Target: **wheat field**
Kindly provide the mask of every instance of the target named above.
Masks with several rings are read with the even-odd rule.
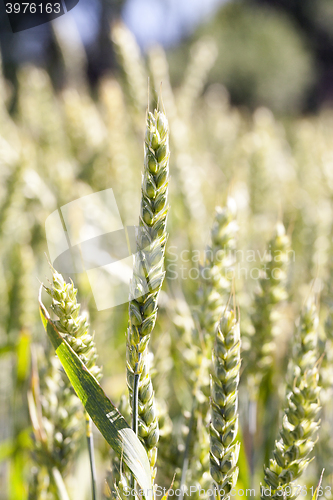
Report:
[[[119,73],[104,77],[92,92],[74,51],[63,55],[72,73],[61,90],[55,90],[48,74],[40,68],[25,65],[19,69],[16,105],[11,107],[12,90],[0,71],[0,370],[0,500],[69,500],[179,497],[200,499],[263,498],[332,497],[333,459],[332,421],[333,349],[333,112],[325,109],[315,116],[281,119],[262,106],[251,113],[231,105],[226,89],[221,84],[205,84],[218,54],[213,39],[202,38],[193,49],[179,86],[171,86],[167,56],[161,47],[152,48],[144,59],[131,33],[118,22],[110,34],[119,61]],[[108,285],[108,275],[93,273],[94,268],[111,263],[106,240],[102,255],[89,254],[90,267],[77,268],[84,259],[80,214],[69,212],[74,202],[112,190],[122,227],[136,228],[116,288]],[[59,237],[75,238],[78,243],[73,265],[52,257],[50,248],[63,248]],[[62,207],[68,207],[67,231],[51,234],[47,220]],[[84,213],[93,236],[97,218],[103,227],[104,214],[94,206]]]

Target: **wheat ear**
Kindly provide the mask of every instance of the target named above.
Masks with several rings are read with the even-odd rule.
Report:
[[[206,248],[205,255],[205,264],[200,268],[201,286],[198,293],[198,298],[200,305],[200,325],[205,335],[204,339],[207,346],[207,351],[211,353],[211,348],[214,341],[217,326],[222,313],[225,308],[231,289],[232,272],[235,258],[234,252],[236,247],[236,237],[238,229],[236,218],[236,205],[234,200],[229,197],[224,208],[216,207],[216,211],[211,231],[211,245]]]
[[[79,441],[83,433],[82,419],[83,413],[81,404],[66,379],[61,376],[61,364],[57,357],[46,357],[42,351],[38,351],[39,370],[37,366],[37,358],[33,350],[32,362],[33,360],[32,387],[28,395],[29,409],[34,432],[34,440],[33,457],[36,464],[45,466],[35,471],[29,489],[30,498],[44,498],[43,494],[54,491],[55,487],[52,470],[57,470],[61,476],[66,476],[73,464],[73,459],[78,447]]]
[[[315,435],[319,427],[317,416],[320,409],[319,400],[320,386],[318,385],[319,377],[317,341],[318,317],[316,306],[312,297],[301,313],[300,322],[295,335],[295,350],[293,362],[290,368],[290,378],[287,390],[286,407],[283,418],[279,441],[275,441],[275,447],[273,452],[274,458],[270,460],[269,467],[264,467],[265,481],[271,489],[270,495],[265,491],[262,495],[262,499],[272,498],[276,499],[281,498],[281,490],[288,486],[292,487],[292,481],[300,477],[305,470],[309,462],[309,455],[315,444]],[[298,496],[289,495],[293,498]]]
[[[85,366],[98,381],[102,378],[102,368],[96,365],[97,353],[95,343],[92,336],[89,332],[89,326],[87,314],[79,312],[81,307],[76,298],[77,292],[72,281],[66,283],[61,274],[53,269],[52,283],[50,287],[45,287],[45,289],[52,298],[51,309],[59,319],[54,322],[59,332],[74,351],[79,357]]]
[[[97,352],[94,340],[89,331],[89,325],[86,314],[80,314],[80,306],[76,298],[77,292],[72,281],[66,283],[61,274],[53,269],[52,283],[51,287],[45,287],[46,291],[52,298],[51,308],[58,318],[54,323],[60,333],[74,351],[79,357],[83,363],[93,376],[99,381],[102,377],[102,369],[96,364],[97,356]],[[92,494],[93,500],[96,498],[96,474],[94,460],[94,451],[92,429],[92,424],[89,416],[85,411],[86,427],[86,434],[90,463],[92,483]]]
[[[288,254],[290,247],[290,241],[288,236],[282,223],[278,223],[276,227],[275,232],[265,252],[265,265],[259,280],[259,287],[254,296],[254,310],[251,316],[252,323],[254,328],[254,336],[252,340],[250,360],[250,371],[252,376],[254,387],[257,388],[269,370],[273,362],[274,342],[274,337],[277,332],[277,306],[287,298],[286,285],[288,262]]]
[[[157,414],[155,407],[153,389],[147,362],[148,342],[156,320],[158,296],[164,277],[164,255],[167,236],[166,225],[168,208],[167,203],[167,191],[169,171],[169,162],[168,125],[166,117],[162,112],[155,110],[153,114],[148,111],[145,143],[144,170],[142,180],[142,192],[139,228],[137,239],[137,251],[134,262],[133,278],[131,284],[129,310],[129,324],[127,332],[127,380],[131,402],[133,431],[137,432],[147,451],[154,476],[156,472],[155,466],[157,455],[157,444],[159,435]]]
[[[111,33],[112,40],[115,45],[115,49],[120,63],[126,78],[126,82],[128,87],[129,95],[136,110],[140,114],[146,108],[147,94],[147,74],[143,58],[140,53],[140,49],[132,33],[123,23],[119,22],[113,25]]]
[[[235,487],[238,475],[237,463],[239,452],[239,443],[235,441],[238,428],[238,389],[240,373],[240,335],[239,322],[236,318],[234,311],[226,311],[221,319],[216,337],[213,354],[211,389],[211,414],[210,437],[210,469],[211,475],[217,486],[219,491],[217,498],[228,499],[231,489]]]
[[[198,485],[202,488],[209,488],[210,483],[209,470],[209,436],[207,430],[209,419],[209,405],[208,401],[210,390],[209,368],[213,342],[216,335],[216,329],[221,315],[226,305],[231,288],[232,268],[234,261],[234,253],[238,228],[236,220],[236,206],[233,198],[228,198],[225,208],[217,207],[211,233],[211,244],[206,248],[204,265],[200,268],[201,278],[197,298],[199,304],[198,315],[199,330],[193,325],[187,336],[189,339],[188,348],[182,352],[195,361],[191,374],[194,378],[192,416],[193,424],[189,430],[187,441],[188,455],[191,455],[188,473],[183,465],[183,477],[190,485]],[[199,487],[194,496],[198,495]],[[200,436],[200,444],[197,437]],[[186,340],[185,335],[182,340]]]
[[[217,45],[214,39],[210,37],[202,37],[191,47],[190,60],[185,72],[184,80],[179,91],[178,100],[180,111],[183,116],[190,117],[193,112],[195,105],[203,91],[207,81],[210,70],[212,69],[216,60],[218,52]]]

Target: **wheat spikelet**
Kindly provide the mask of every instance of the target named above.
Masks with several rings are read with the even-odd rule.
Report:
[[[87,57],[83,43],[78,29],[74,20],[69,15],[67,18],[60,20],[56,19],[50,24],[53,31],[56,42],[61,53],[65,68],[66,78],[68,84],[74,87],[79,87],[84,88],[86,84]],[[67,33],[71,32],[71,43],[68,43]]]
[[[46,442],[42,442],[36,438],[36,444],[35,454],[37,463],[41,463],[50,464],[56,466],[61,473],[65,475],[72,464],[72,460],[77,449],[78,439],[82,434],[83,428],[82,423],[82,409],[79,401],[67,381],[62,377],[61,370],[61,365],[58,359],[50,356],[47,363],[44,359],[44,364],[40,369],[39,377],[41,382],[40,385],[40,403],[42,410],[42,414],[43,430],[46,438]]]
[[[284,135],[284,130],[276,122],[273,113],[269,110],[265,108],[258,108],[253,115],[253,120],[252,129],[249,133],[245,134],[242,140],[243,146],[246,150],[246,158],[245,160],[248,164],[248,184],[250,197],[249,202],[252,213],[255,218],[265,214],[274,207],[276,211],[278,208],[276,201],[283,199],[287,194],[281,189],[280,181],[282,176],[286,178],[293,176],[294,166],[289,154],[289,148]],[[274,162],[279,165],[279,169],[271,169],[272,159],[274,157]]]
[[[211,415],[210,438],[210,469],[211,475],[219,490],[218,498],[228,499],[230,491],[236,485],[238,474],[237,464],[240,444],[235,442],[238,428],[238,391],[240,364],[240,336],[239,323],[236,318],[234,311],[226,311],[222,317],[219,326],[213,353],[211,392]]]
[[[254,334],[252,341],[250,359],[250,371],[252,376],[251,383],[255,390],[270,369],[273,361],[274,343],[274,336],[278,333],[276,325],[278,316],[277,311],[279,304],[283,302],[287,298],[286,285],[288,258],[288,254],[290,247],[289,237],[285,234],[285,229],[282,223],[278,223],[276,227],[275,233],[268,246],[265,256],[265,267],[259,280],[259,286],[254,297],[254,310],[251,316],[251,320],[254,328]]]
[[[173,488],[179,488],[179,479],[181,470],[180,467],[181,457],[179,449],[178,437],[169,414],[168,407],[164,401],[157,400],[156,402],[159,426],[158,460],[157,463],[159,473],[158,474],[158,484],[164,484],[169,485],[173,479]]]
[[[51,287],[45,287],[45,289],[52,298],[51,309],[59,319],[54,322],[59,332],[70,346],[76,353],[86,367],[98,381],[102,378],[102,369],[96,364],[97,354],[96,347],[93,338],[89,333],[89,324],[86,314],[80,314],[80,304],[78,304],[76,298],[77,292],[72,281],[67,284],[60,273],[53,269],[52,282]]]
[[[166,224],[168,208],[167,199],[169,149],[168,140],[168,126],[166,118],[162,112],[155,110],[154,114],[148,112],[145,145],[145,153],[139,233],[137,239],[137,251],[134,262],[133,277],[131,284],[129,311],[129,325],[127,333],[127,380],[132,406],[138,396],[138,434],[147,450],[154,476],[157,453],[158,431],[158,423],[154,400],[154,393],[149,373],[148,358],[148,342],[156,321],[158,296],[164,277],[164,256],[166,240]]]
[[[333,367],[333,309],[330,307],[325,323],[325,338],[319,338],[319,342],[321,357],[319,376],[319,384],[321,388],[320,397],[320,401],[322,405],[321,418],[321,425],[316,446],[316,467],[319,473],[325,468],[326,473],[331,474],[333,470],[332,451],[333,441],[331,429],[332,427],[330,416],[332,413],[333,378],[332,365]],[[329,294],[327,298],[331,296]]]
[[[201,284],[198,294],[198,300],[200,305],[199,322],[204,334],[204,339],[207,346],[207,351],[210,352],[215,335],[217,324],[224,309],[231,291],[231,281],[233,277],[234,253],[236,246],[236,237],[238,229],[236,218],[236,206],[233,198],[228,198],[225,208],[217,207],[215,216],[211,232],[211,245],[207,247],[205,254],[205,261],[200,270]]]
[[[317,341],[318,317],[317,311],[313,298],[311,298],[301,313],[300,321],[295,337],[293,364],[292,362],[289,373],[289,384],[287,388],[286,408],[284,412],[279,441],[275,441],[275,447],[273,452],[274,458],[270,460],[269,467],[264,467],[265,481],[271,488],[271,494],[265,493],[261,498],[280,498],[282,493],[277,491],[292,485],[293,481],[301,476],[309,463],[309,456],[315,444],[315,436],[319,426],[317,416],[320,409],[319,400],[320,386],[318,385],[319,377]],[[294,499],[298,495],[286,495]]]
[[[207,429],[210,417],[208,400],[210,391],[209,369],[211,352],[218,322],[222,313],[225,308],[231,288],[232,268],[234,261],[234,255],[236,235],[238,229],[236,221],[236,207],[233,199],[229,197],[225,208],[217,207],[211,234],[211,245],[207,247],[205,254],[205,261],[200,270],[201,278],[197,297],[199,304],[198,322],[200,331],[189,318],[178,317],[185,326],[184,319],[191,327],[184,331],[182,342],[187,341],[187,345],[182,354],[187,356],[186,365],[192,359],[193,413],[192,419],[194,423],[189,431],[189,438],[192,442],[189,446],[190,463],[186,480],[187,484],[196,484],[204,488],[209,486],[209,460],[209,437]]]
[[[35,318],[33,304],[33,283],[31,278],[33,274],[35,262],[32,250],[28,245],[21,245],[15,244],[11,249],[11,253],[9,257],[9,263],[12,269],[12,273],[8,282],[9,316],[8,314],[7,331],[17,332],[23,330],[32,332]]]
[[[56,98],[53,91],[52,84],[48,75],[45,71],[32,67],[27,67],[20,70],[18,77],[19,83],[18,104],[19,118],[23,126],[33,138],[34,142],[38,140],[40,145],[43,149],[51,147],[64,149],[65,137],[58,105]]]
[[[210,466],[210,437],[207,431],[207,425],[206,421],[203,421],[201,413],[196,411],[195,427],[196,425],[195,434],[195,439],[193,445],[190,450],[191,461],[186,480],[186,484],[192,486],[193,490],[191,493],[191,499],[194,500],[204,498],[203,491],[207,491],[211,488],[212,480],[209,472]],[[192,429],[192,434],[195,432]]]
[[[78,304],[76,299],[77,291],[74,287],[73,282],[67,283],[63,279],[62,275],[53,269],[52,283],[50,288],[46,287],[44,288],[52,298],[51,308],[58,318],[54,323],[58,331],[63,337],[80,359],[85,366],[96,379],[98,382],[102,377],[102,369],[96,364],[97,354],[95,343],[93,337],[89,332],[89,325],[86,314],[80,314],[80,304]],[[94,469],[94,450],[91,420],[87,412],[85,412],[86,428],[86,435],[88,446],[92,478],[92,485],[93,497],[95,497],[96,491],[96,479]]]

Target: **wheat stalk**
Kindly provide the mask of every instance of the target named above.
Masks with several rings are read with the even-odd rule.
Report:
[[[235,487],[238,475],[237,464],[240,444],[235,441],[238,428],[238,390],[240,366],[240,336],[239,323],[235,316],[234,311],[226,311],[222,317],[219,325],[214,348],[213,357],[211,391],[211,415],[210,438],[210,469],[211,475],[219,489],[218,498],[228,499],[231,489]]]
[[[148,361],[148,342],[156,320],[158,296],[164,277],[164,256],[166,240],[166,225],[168,208],[167,203],[167,193],[169,170],[168,124],[165,115],[160,111],[155,110],[153,114],[149,112],[147,116],[147,124],[145,142],[144,170],[142,180],[142,193],[139,229],[130,295],[129,312],[129,326],[127,332],[127,379],[132,409],[132,423],[133,429],[140,437],[147,451],[154,477],[156,473],[155,465],[157,456],[158,428],[158,422],[154,399],[154,393],[149,372]]]
[[[318,383],[319,379],[317,340],[318,318],[317,309],[314,301],[311,297],[302,312],[295,337],[295,350],[293,362],[290,369],[286,398],[286,406],[280,431],[280,439],[275,442],[275,447],[273,452],[274,458],[270,460],[269,466],[264,468],[265,476],[265,481],[271,489],[270,495],[266,491],[261,498],[271,498],[276,499],[281,497],[281,489],[285,490],[287,486],[292,486],[292,482],[303,474],[309,462],[309,456],[315,444],[315,435],[319,427],[317,416],[320,409],[319,402],[320,387]],[[288,494],[286,496],[296,497]]]

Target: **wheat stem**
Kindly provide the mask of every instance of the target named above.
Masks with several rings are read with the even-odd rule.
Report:
[[[132,428],[135,433],[138,434],[138,407],[139,389],[140,373],[139,375],[138,373],[134,375],[133,393],[132,412]]]
[[[50,471],[50,476],[53,480],[56,487],[57,492],[59,500],[70,500],[61,474],[57,468],[56,467],[52,467]]]
[[[92,500],[96,500],[97,496],[97,480],[95,463],[94,452],[94,442],[92,430],[92,423],[91,419],[85,411],[86,427],[86,435],[89,455],[89,459],[91,475],[92,496]]]

